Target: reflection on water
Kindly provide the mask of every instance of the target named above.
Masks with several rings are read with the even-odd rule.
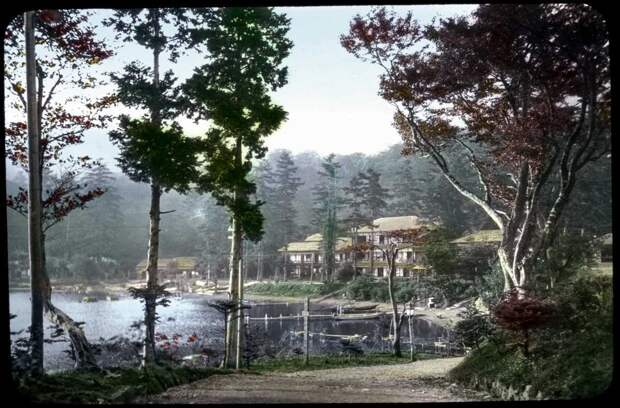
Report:
[[[121,335],[140,341],[140,334],[130,328],[131,324],[143,318],[142,306],[139,301],[129,297],[122,297],[117,301],[100,301],[92,303],[81,303],[79,294],[53,293],[53,300],[58,307],[69,313],[74,320],[85,322],[84,328],[86,336],[93,342]],[[169,336],[176,334],[186,337],[196,333],[206,347],[217,349],[221,347],[223,332],[223,316],[208,306],[207,302],[213,302],[216,298],[211,296],[187,295],[181,299],[172,297],[170,306],[157,308],[160,319],[156,330]],[[384,319],[339,321],[334,319],[310,320],[309,329],[311,333],[350,335],[358,334],[370,338],[379,338],[389,336],[389,317]],[[303,317],[294,319],[272,320],[249,320],[250,331],[261,335],[277,347],[296,347],[301,345],[301,339],[291,334],[303,330]],[[18,316],[11,320],[11,331],[17,331],[28,327],[30,316],[30,292],[10,292],[10,311]],[[254,318],[262,318],[266,315],[271,316],[287,316],[300,314],[303,309],[303,303],[254,304],[245,312]],[[51,370],[71,368],[73,363],[64,351],[68,349],[68,343],[45,343],[45,368]],[[445,335],[445,329],[417,318],[414,322],[414,331],[416,339],[435,339]],[[316,352],[325,348],[325,340],[314,334],[310,351]],[[311,304],[311,314],[330,314],[328,310]],[[46,322],[45,333],[48,338],[51,331]],[[402,332],[406,340],[408,332],[405,324]]]

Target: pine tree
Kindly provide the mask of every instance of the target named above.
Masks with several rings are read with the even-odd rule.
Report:
[[[264,218],[263,228],[264,232],[262,238],[257,244],[257,279],[261,279],[265,277],[265,268],[273,274],[274,269],[279,258],[277,250],[279,248],[278,244],[280,240],[274,226],[274,221],[276,216],[275,199],[275,175],[269,160],[266,158],[260,161],[254,172],[254,178],[256,185],[256,199],[264,203],[260,208]]]
[[[330,154],[321,164],[322,170],[319,171],[320,180],[314,191],[314,224],[320,226],[322,234],[322,240],[321,247],[323,255],[323,271],[325,275],[324,279],[331,280],[333,277],[335,266],[335,248],[338,228],[337,223],[337,213],[344,203],[343,199],[339,194],[338,182],[339,178],[338,171],[342,166],[335,161],[335,154]]]
[[[420,216],[423,212],[427,211],[424,206],[425,202],[423,194],[423,190],[418,186],[429,182],[428,180],[415,176],[411,159],[405,159],[399,169],[394,178],[394,182],[392,188],[392,201],[389,206],[390,213],[395,216],[414,215]]]
[[[121,197],[114,186],[116,178],[106,165],[102,164],[94,167],[82,177],[81,182],[86,189],[90,186],[100,186],[106,193],[85,211],[82,218],[87,218],[84,223],[88,228],[84,232],[80,239],[90,243],[83,252],[85,255],[93,257],[104,257],[116,260],[115,245],[118,236],[116,228],[122,224],[122,220],[120,203]],[[69,221],[66,224],[67,230],[71,228]],[[72,235],[67,231],[66,237]]]
[[[360,226],[368,224],[371,220],[365,207],[365,195],[368,188],[366,176],[364,173],[360,172],[350,179],[349,186],[344,188],[346,199],[345,201],[350,211],[345,223],[351,233],[353,248],[352,258],[353,262],[354,278],[357,274],[357,265],[358,251],[356,250],[357,244],[357,231]]]
[[[274,172],[273,197],[274,217],[274,231],[279,241],[279,246],[283,245],[287,245],[294,236],[296,232],[296,223],[295,225],[296,211],[294,205],[295,196],[298,189],[303,183],[300,182],[300,178],[295,176],[297,170],[291,157],[290,152],[283,150],[276,163],[276,168]],[[283,270],[283,280],[287,280],[287,264],[285,255]]]
[[[286,84],[287,68],[280,65],[289,53],[292,43],[286,37],[290,21],[285,15],[275,13],[272,8],[219,8],[211,10],[202,29],[197,33],[196,38],[204,39],[209,56],[206,64],[196,69],[193,76],[187,80],[183,88],[187,95],[186,109],[195,119],[205,118],[211,122],[204,141],[205,171],[199,180],[199,190],[212,193],[220,205],[226,206],[231,216],[233,235],[230,269],[230,288],[231,300],[240,304],[242,297],[242,278],[239,273],[239,264],[242,258],[242,236],[254,242],[259,241],[263,233],[263,217],[260,211],[261,202],[251,200],[257,186],[249,179],[253,158],[261,158],[265,155],[264,138],[274,132],[286,118],[285,110],[272,102],[270,93]],[[241,332],[236,324],[241,310],[231,314],[231,334],[237,331],[237,368],[240,364],[239,337]],[[232,349],[232,339],[230,335],[226,341],[225,366]]]
[[[128,9],[118,10],[105,23],[114,27],[118,38],[126,42],[133,41],[153,52],[153,64],[151,68],[142,66],[137,60],[125,66],[122,75],[113,74],[112,79],[117,86],[117,97],[125,106],[147,110],[149,115],[141,120],[132,120],[124,114],[120,119],[120,129],[110,132],[110,137],[121,149],[119,164],[122,170],[134,181],[149,183],[151,188],[151,199],[149,215],[150,226],[147,262],[147,290],[133,290],[134,294],[144,298],[146,333],[142,366],[153,364],[155,356],[154,340],[157,299],[165,294],[158,282],[158,270],[160,215],[164,213],[160,208],[161,194],[172,189],[187,191],[189,182],[195,180],[195,169],[194,144],[184,136],[181,127],[173,121],[179,114],[179,92],[172,69],[160,76],[160,56],[167,51],[170,62],[176,62],[182,50],[198,45],[194,28],[200,24],[198,17],[203,14],[195,9],[174,8],[164,9],[153,8],[149,9]]]

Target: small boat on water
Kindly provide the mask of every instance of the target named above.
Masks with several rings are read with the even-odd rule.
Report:
[[[377,312],[375,313],[370,313],[348,314],[338,315],[334,316],[335,321],[336,320],[359,320],[376,319],[386,314],[383,312]]]
[[[341,309],[343,313],[354,313],[370,311],[375,309],[379,305],[377,304],[372,304],[374,305],[358,306],[343,306]]]

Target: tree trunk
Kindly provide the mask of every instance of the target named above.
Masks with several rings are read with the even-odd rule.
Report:
[[[400,336],[400,332],[402,320],[399,317],[396,299],[395,300],[394,293],[394,280],[396,269],[395,258],[395,254],[394,257],[389,263],[388,285],[388,289],[390,301],[392,308],[392,318],[393,338],[392,340],[393,354],[398,357],[401,357]],[[390,260],[390,257],[387,258]]]
[[[243,253],[239,260],[239,267],[238,290],[238,312],[236,340],[236,353],[235,368],[240,369],[241,367],[243,351],[243,328],[244,324],[243,315],[243,286],[244,278],[243,274],[245,266],[243,259]],[[242,246],[241,248],[242,252],[244,252]]]
[[[156,180],[151,185],[151,200],[149,216],[150,224],[150,230],[147,260],[147,288],[155,291],[158,285],[158,262],[160,210],[161,188]],[[143,367],[155,363],[155,329],[156,307],[156,298],[154,294],[145,297],[145,335],[142,365]]]
[[[29,191],[28,211],[29,249],[29,262],[31,286],[31,331],[30,335],[31,347],[31,372],[35,375],[42,375],[44,371],[43,365],[44,353],[43,309],[44,305],[44,265],[42,257],[43,250],[41,180],[41,164],[39,123],[36,96],[36,62],[34,32],[34,11],[24,13],[25,27],[27,85],[28,135]]]
[[[239,298],[239,281],[240,279],[239,262],[241,258],[241,226],[238,220],[233,216],[232,228],[233,232],[231,248],[230,265],[229,291],[230,295],[230,299],[234,304],[238,306]],[[232,355],[233,350],[236,350],[235,343],[235,336],[237,332],[237,326],[239,314],[237,310],[233,310],[228,314],[229,320],[227,336],[225,341],[228,357]],[[229,367],[229,362],[228,359],[225,363],[225,367]]]

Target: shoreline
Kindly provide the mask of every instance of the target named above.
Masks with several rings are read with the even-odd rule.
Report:
[[[131,281],[127,282],[95,282],[90,284],[78,283],[68,283],[52,284],[52,293],[72,293],[86,296],[96,294],[100,296],[111,295],[118,295],[129,296],[127,289],[132,286],[140,286],[144,281]],[[434,324],[447,328],[451,327],[458,321],[463,319],[457,314],[465,309],[464,307],[450,308],[424,308],[416,307],[414,313],[418,319],[427,320]],[[392,313],[391,303],[352,300],[329,295],[309,299],[312,304],[319,304],[325,306],[349,306],[360,307],[377,305],[375,312]],[[245,294],[244,299],[252,302],[295,303],[303,303],[306,296],[283,296],[252,294]],[[205,293],[208,289],[182,293],[190,295],[203,296],[216,296],[224,294],[227,287],[223,286],[218,294]],[[9,286],[9,291],[24,292],[31,290],[26,286]],[[251,286],[257,282],[247,282],[246,288]],[[403,306],[399,304],[399,311]]]

